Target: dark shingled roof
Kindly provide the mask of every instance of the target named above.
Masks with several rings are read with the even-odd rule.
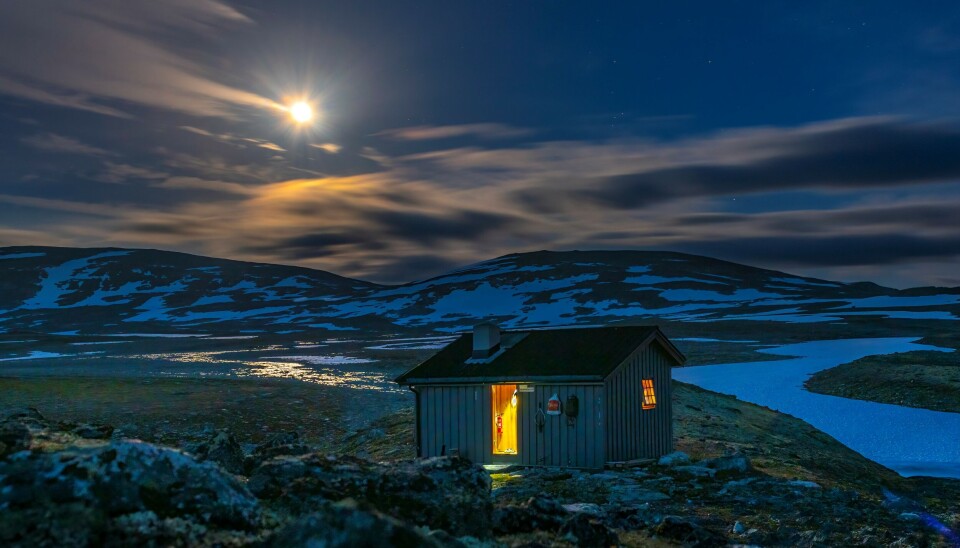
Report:
[[[488,363],[467,363],[472,353],[473,333],[465,333],[424,362],[394,380],[402,384],[418,384],[452,382],[476,382],[535,381],[552,377],[569,381],[591,381],[602,380],[641,346],[653,343],[657,344],[680,365],[686,359],[656,326],[619,326],[613,327],[518,331],[503,331],[501,335],[505,350]]]

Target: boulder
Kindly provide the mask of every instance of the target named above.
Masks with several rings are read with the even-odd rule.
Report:
[[[26,425],[16,420],[4,420],[0,425],[0,459],[15,453],[29,448],[32,437],[31,429]]]
[[[709,468],[705,466],[692,465],[675,466],[673,469],[676,474],[680,476],[713,478],[717,474],[717,470],[713,468]]]
[[[243,470],[248,476],[259,465],[275,457],[282,456],[295,456],[304,455],[313,452],[313,448],[301,442],[298,432],[293,431],[283,433],[273,434],[268,439],[254,447],[249,456],[244,459]]]
[[[608,501],[628,505],[666,500],[671,497],[659,491],[643,488],[636,485],[628,484],[611,486]]]
[[[563,538],[580,547],[607,547],[620,545],[618,535],[596,518],[583,513],[579,513],[572,516],[563,524],[559,532]]]
[[[202,445],[197,448],[197,456],[199,460],[215,462],[229,472],[236,474],[240,474],[244,473],[244,461],[245,457],[242,448],[233,435],[226,431],[219,431],[210,442]]]
[[[741,475],[746,474],[752,471],[752,467],[749,459],[746,455],[738,454],[729,455],[701,461],[699,465],[715,470],[718,477],[724,477]]]
[[[561,528],[571,514],[554,498],[547,496],[536,496],[519,505],[507,505],[496,508],[493,513],[493,527],[495,533],[502,534],[524,533],[538,530],[550,532],[556,532]]]
[[[265,462],[252,472],[248,485],[255,495],[294,514],[302,514],[325,502],[352,498],[390,516],[416,524],[446,531],[456,536],[470,535],[479,537],[488,535],[491,527],[492,504],[490,478],[482,468],[460,457],[443,457],[387,464],[374,463],[353,457],[335,457],[312,453],[307,455],[278,457]]]
[[[727,542],[724,536],[704,528],[692,520],[686,519],[676,516],[666,516],[654,530],[657,537],[675,541],[686,546],[704,548],[726,546]]]
[[[421,547],[463,546],[458,542],[452,539],[431,534],[372,509],[360,509],[355,501],[348,499],[339,503],[326,503],[315,512],[307,515],[284,527],[269,539],[268,546],[283,548],[294,546],[322,546],[327,548],[378,547]]]
[[[62,426],[53,425],[48,421],[34,408],[27,408],[23,410],[11,413],[0,419],[0,458],[22,451],[27,450],[38,452],[55,452],[74,445],[85,443],[84,437],[75,432],[65,430]],[[92,436],[99,436],[100,432],[110,428],[91,426],[87,425],[91,430],[80,432]]]
[[[676,466],[690,463],[690,457],[685,453],[681,451],[676,451],[663,456],[658,460],[658,464],[662,466]]]
[[[109,439],[114,431],[113,427],[105,425],[78,424],[69,429],[71,433],[81,438],[88,439]]]
[[[592,516],[599,517],[603,516],[603,511],[600,506],[594,503],[575,503],[571,504],[565,504],[561,506],[568,512],[573,513],[584,513]]]
[[[109,538],[110,532],[129,529],[132,517],[117,522],[123,515],[155,516],[167,526],[178,523],[178,519],[199,526],[252,531],[259,526],[260,512],[258,501],[236,480],[212,464],[198,462],[182,452],[135,441],[126,441],[71,448],[55,452],[20,452],[0,462],[0,506],[3,510],[5,526],[0,527],[0,544],[53,545],[85,544],[84,539]]]

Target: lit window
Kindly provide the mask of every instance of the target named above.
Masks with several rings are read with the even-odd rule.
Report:
[[[642,409],[652,409],[656,407],[656,398],[654,390],[653,379],[642,379],[643,395],[643,400]]]

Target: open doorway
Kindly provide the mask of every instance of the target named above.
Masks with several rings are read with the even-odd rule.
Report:
[[[493,453],[497,455],[518,455],[518,434],[517,423],[519,399],[516,385],[510,384],[506,385],[492,385],[493,423],[492,427],[493,437]]]

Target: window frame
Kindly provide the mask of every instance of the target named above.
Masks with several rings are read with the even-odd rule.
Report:
[[[643,400],[642,405],[642,410],[650,410],[656,408],[656,397],[653,379],[641,379],[642,395]]]

